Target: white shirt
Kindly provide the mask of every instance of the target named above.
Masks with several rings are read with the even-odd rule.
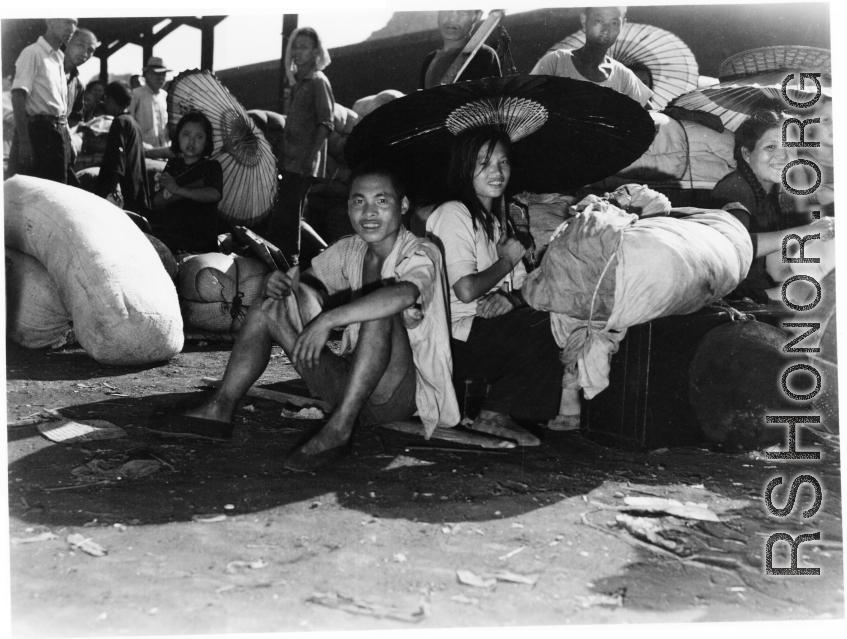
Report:
[[[65,116],[67,111],[68,92],[67,81],[64,70],[64,52],[52,48],[42,35],[37,42],[26,47],[21,53],[16,62],[16,72],[12,89],[20,89],[26,92],[26,111],[29,116],[41,114],[56,116]]]
[[[477,313],[477,306],[480,298],[469,303],[461,302],[452,287],[463,277],[485,271],[499,259],[496,245],[501,233],[499,224],[495,219],[494,240],[489,240],[480,224],[474,230],[471,214],[465,205],[458,201],[450,201],[441,205],[428,217],[426,225],[427,234],[435,237],[443,248],[450,296],[450,307],[452,338],[461,341],[467,341],[473,319]],[[520,289],[527,275],[525,267],[520,261],[513,270],[492,288],[489,292],[508,286],[512,290]]]
[[[161,89],[155,94],[145,85],[133,89],[133,96],[129,111],[138,123],[141,129],[143,142],[155,148],[171,145],[168,133],[167,92]]]
[[[606,63],[611,66],[611,72],[608,79],[601,82],[594,82],[580,74],[573,64],[573,50],[565,49],[560,49],[544,55],[531,71],[530,75],[549,75],[574,79],[589,82],[613,89],[639,102],[642,106],[646,106],[653,93],[650,89],[639,80],[632,71],[618,61],[606,56]]]

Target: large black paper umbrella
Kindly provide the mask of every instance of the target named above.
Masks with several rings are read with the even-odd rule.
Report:
[[[513,168],[510,191],[557,192],[586,185],[612,175],[632,163],[646,151],[655,136],[652,118],[637,102],[615,91],[586,82],[549,76],[507,76],[439,86],[399,98],[380,107],[362,119],[352,131],[345,146],[345,156],[351,167],[373,158],[388,160],[410,180],[414,195],[442,195],[453,138],[464,130],[484,126],[496,126],[506,131],[513,142]]]
[[[794,107],[782,97],[782,85],[786,77],[793,73],[794,77],[789,83],[786,93],[791,100],[798,103],[806,102],[814,98],[818,91],[815,82],[809,79],[804,79],[804,90],[799,90],[800,70],[776,70],[743,77],[687,93],[673,101],[672,105],[712,113],[719,116],[727,130],[734,131],[758,108],[768,108],[790,111]],[[829,98],[832,94],[831,77],[823,76],[817,79],[821,85],[821,93]]]
[[[671,32],[652,25],[633,23],[625,23],[616,41],[608,52],[609,56],[628,67],[635,70],[641,68],[649,71],[654,95],[652,101],[657,108],[662,109],[674,98],[697,88],[699,69],[694,55],[686,44],[677,36]],[[570,35],[550,48],[547,53],[560,49],[576,49],[585,45],[585,33],[581,30]]]
[[[212,73],[195,69],[181,73],[169,84],[167,101],[170,121],[175,123],[186,113],[199,111],[208,117],[212,125],[214,148],[212,158],[221,163],[224,179],[222,199],[217,205],[220,215],[232,223],[247,225],[260,221],[271,211],[277,192],[277,171],[276,160],[270,145],[244,109]]]

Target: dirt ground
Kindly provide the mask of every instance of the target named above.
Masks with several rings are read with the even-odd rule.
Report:
[[[222,376],[229,352],[228,344],[188,342],[184,351],[165,365],[112,368],[98,364],[81,350],[29,351],[7,343],[7,399],[10,424],[44,409],[60,408],[68,419],[104,419],[124,428],[128,437],[70,445],[49,442],[33,424],[8,429],[12,629],[16,637],[98,636],[646,622],[844,618],[844,592],[839,450],[835,440],[804,435],[803,444],[823,451],[821,462],[777,462],[755,453],[729,455],[696,448],[633,452],[604,447],[574,433],[541,432],[541,447],[503,451],[469,449],[377,428],[357,433],[353,456],[333,469],[306,475],[282,470],[281,461],[309,420],[280,417],[281,404],[250,398],[238,409],[236,436],[227,444],[161,438],[145,430],[155,411],[200,398],[199,379]],[[763,489],[774,476],[792,477],[812,470],[825,489],[822,507],[812,519],[803,521],[800,514],[811,502],[808,486],[800,490],[794,513],[783,519],[770,516],[763,502]],[[805,533],[820,531],[822,541],[800,545],[800,566],[820,566],[821,576],[765,576],[765,542],[773,532]],[[624,503],[626,498],[653,496],[706,505],[719,522],[645,512]],[[276,350],[260,386],[305,394],[284,354]],[[155,473],[131,479],[107,471],[131,460],[159,462]],[[102,546],[108,554],[97,557],[69,545],[66,537],[78,533]],[[776,545],[776,566],[788,566],[787,544]]]

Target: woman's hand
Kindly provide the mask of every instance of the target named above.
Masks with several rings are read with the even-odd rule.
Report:
[[[326,320],[326,314],[321,314],[315,318],[305,327],[296,340],[291,359],[294,366],[303,367],[309,370],[313,370],[319,365],[321,353],[328,340],[332,327]]]
[[[835,235],[835,219],[832,217],[826,217],[814,221],[807,226],[808,232],[807,234],[820,234],[821,241],[826,241],[834,239]]]
[[[281,300],[291,295],[292,291],[296,288],[291,277],[281,270],[275,270],[266,276],[263,288],[264,296],[276,300]]]
[[[497,290],[481,298],[478,303],[477,308],[477,316],[487,319],[503,315],[515,309],[518,305],[514,299],[502,290]]]
[[[175,177],[167,173],[161,173],[159,179],[159,183],[162,188],[165,189],[172,194],[176,194],[180,187],[178,185]]]
[[[502,234],[496,245],[497,254],[499,259],[507,259],[513,268],[518,262],[522,259],[526,252],[526,250],[520,242],[513,236],[509,236]]]

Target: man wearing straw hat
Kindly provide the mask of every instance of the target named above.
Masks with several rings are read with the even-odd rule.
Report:
[[[145,147],[156,148],[167,147],[170,143],[168,132],[167,92],[162,89],[166,78],[166,74],[171,71],[164,64],[161,57],[151,56],[142,70],[145,78],[146,84],[133,90],[133,96],[130,113],[140,126],[142,131],[142,139]]]
[[[642,106],[649,107],[652,91],[638,79],[634,73],[623,64],[607,56],[607,52],[615,43],[625,21],[626,6],[615,7],[588,7],[580,14],[580,22],[585,35],[585,45],[575,50],[560,49],[543,56],[532,70],[530,75],[550,75],[591,82],[613,89],[639,102]]]

